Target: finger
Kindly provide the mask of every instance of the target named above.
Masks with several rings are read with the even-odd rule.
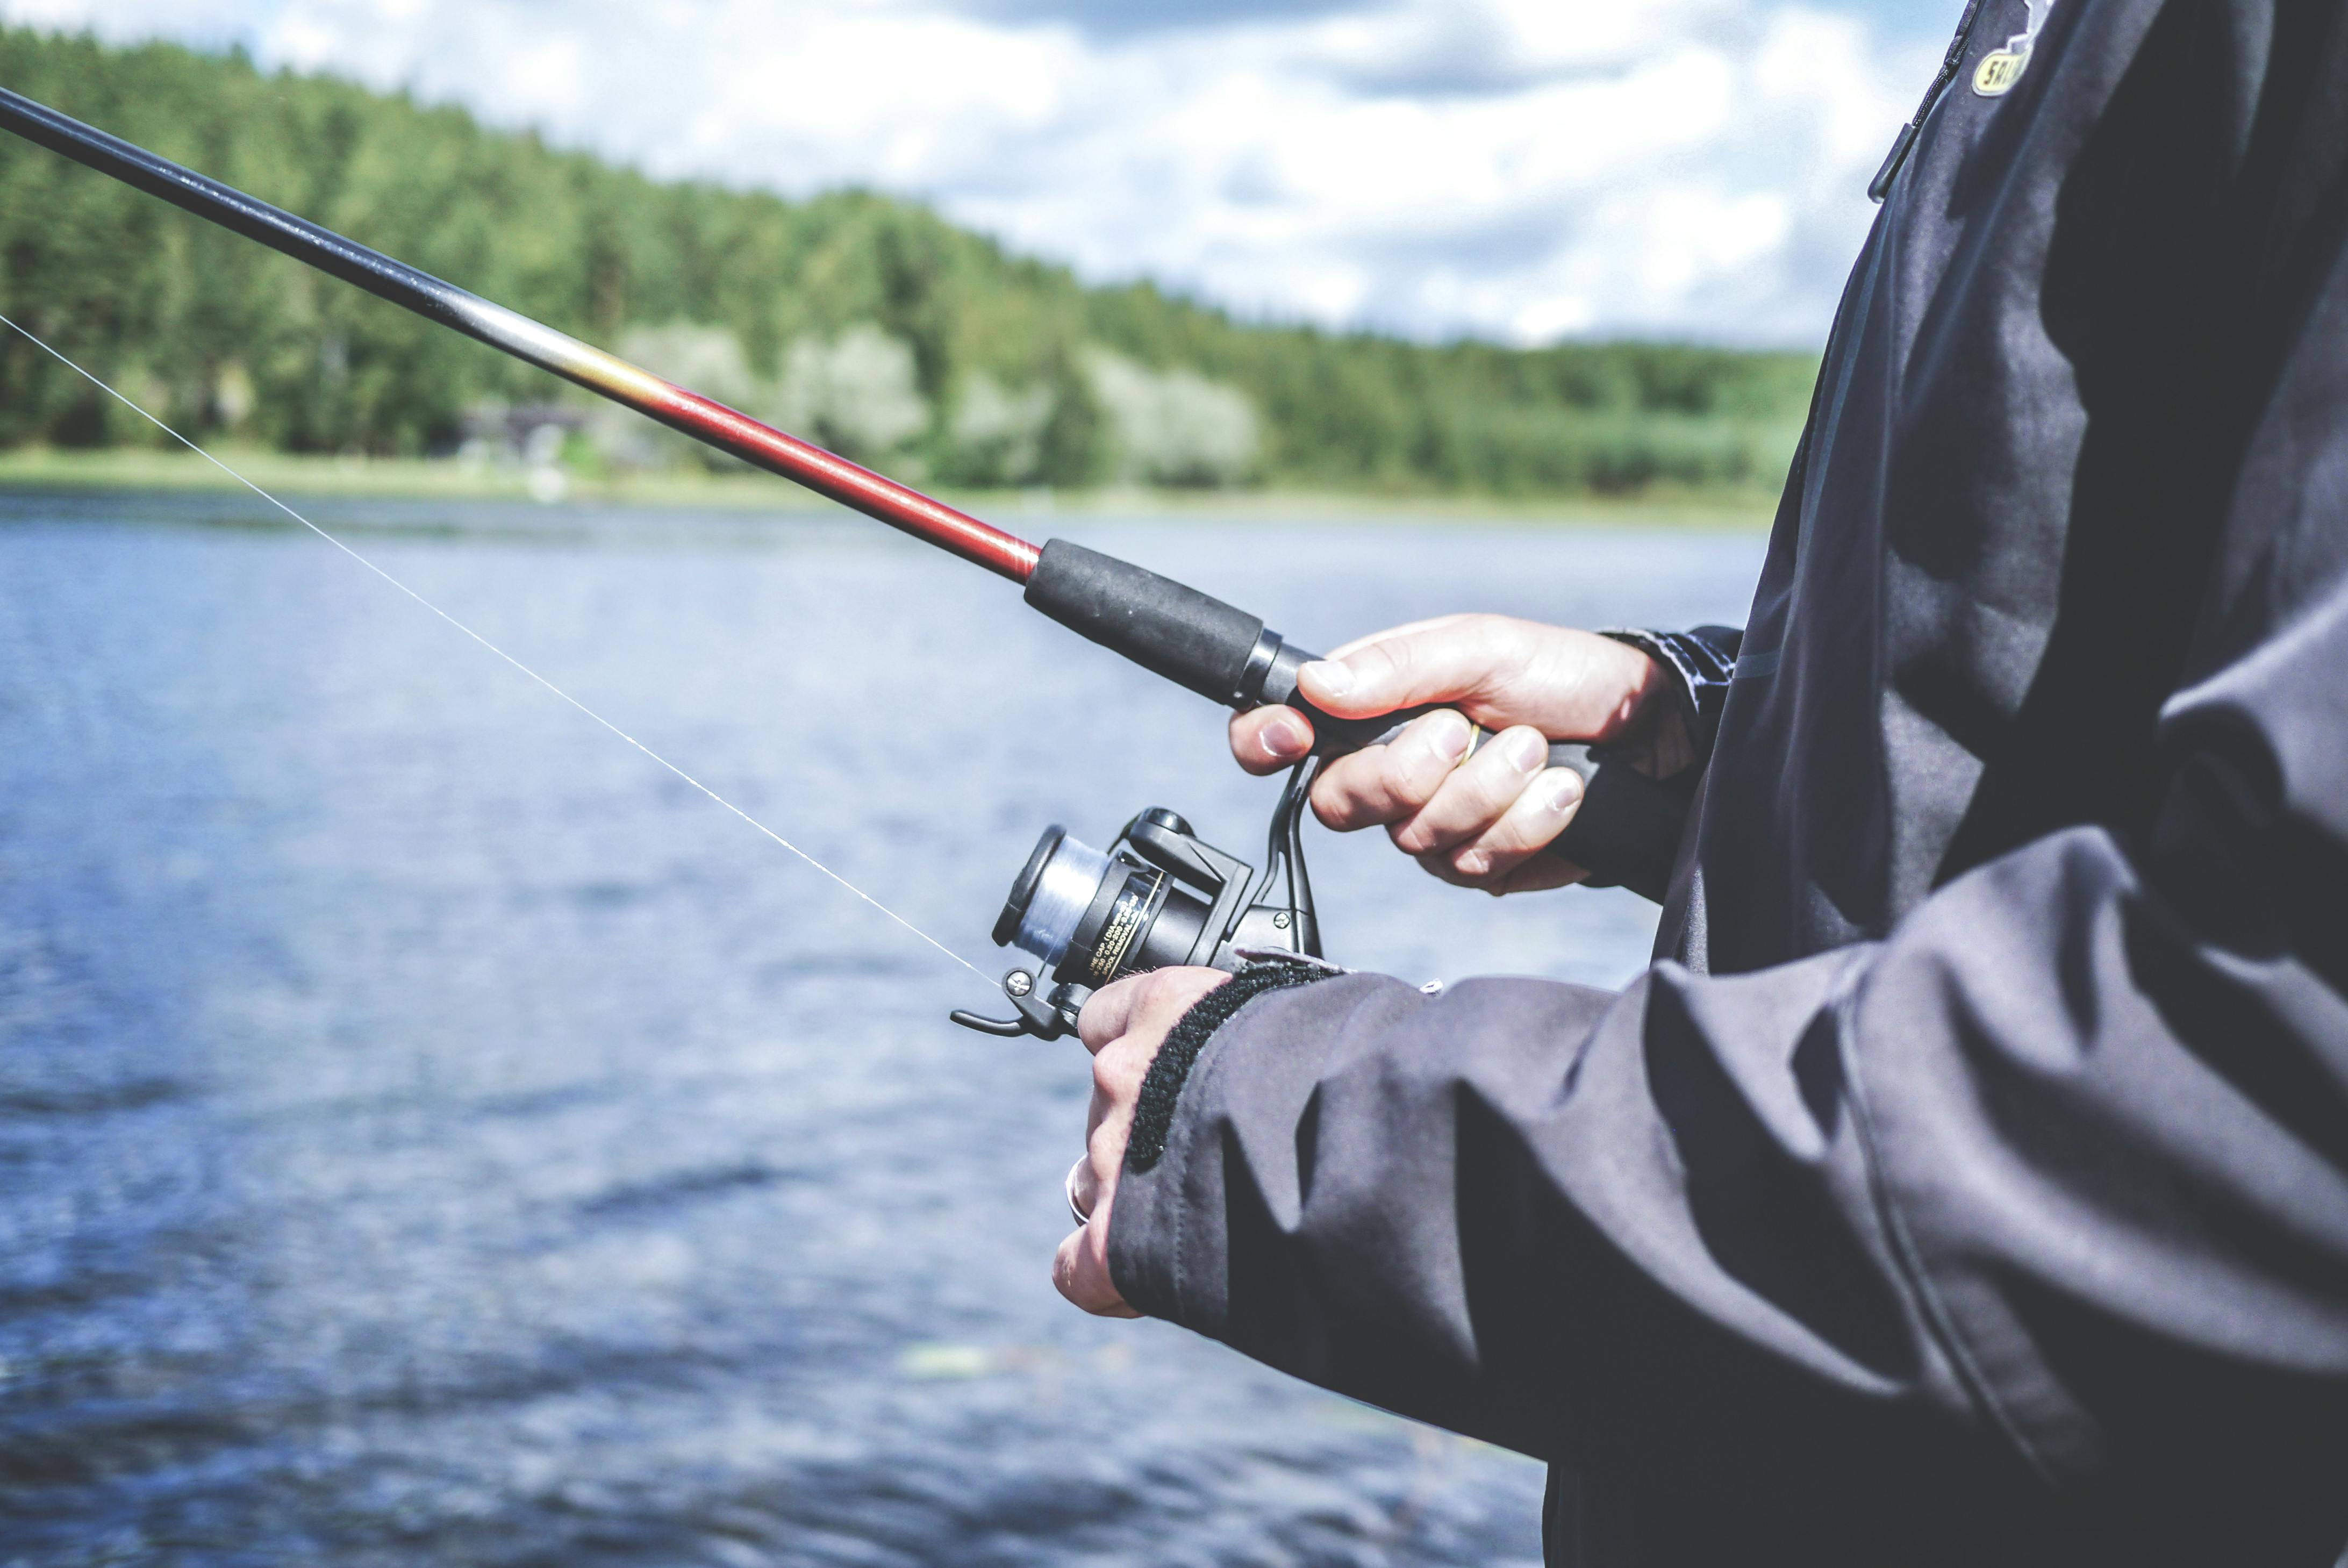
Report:
[[[1343,717],[1364,717],[1432,702],[1447,702],[1482,695],[1502,671],[1512,671],[1528,658],[1529,627],[1498,616],[1474,615],[1450,618],[1382,635],[1353,649],[1344,656],[1306,663],[1298,673],[1302,695],[1325,712]]]
[[[1131,1318],[1141,1315],[1126,1302],[1111,1279],[1107,1254],[1107,1234],[1112,1202],[1106,1197],[1089,1222],[1064,1238],[1056,1253],[1053,1273],[1055,1285],[1069,1302],[1095,1315]]]
[[[1541,772],[1522,789],[1498,820],[1481,832],[1443,851],[1458,875],[1479,885],[1509,872],[1553,841],[1570,824],[1583,797],[1582,781],[1570,769],[1556,768]]]
[[[1070,1194],[1077,1210],[1088,1216],[1098,1209],[1103,1191],[1103,1184],[1088,1150],[1087,1156],[1074,1167],[1069,1181]]]
[[[1078,1035],[1087,1050],[1097,1053],[1126,1033],[1136,1009],[1141,1005],[1150,975],[1145,974],[1129,976],[1103,987],[1088,997],[1078,1016]]]
[[[1600,740],[1614,738],[1632,728],[1653,700],[1671,689],[1671,680],[1655,662],[1631,645],[1592,634],[1489,614],[1449,616],[1376,634],[1299,670],[1300,688],[1309,702],[1341,717],[1360,717],[1431,703],[1457,704],[1474,720],[1495,728],[1529,723],[1551,737]]]
[[[1108,1125],[1130,1122],[1142,1082],[1155,1054],[1120,1048],[1129,1042],[1136,1043],[1133,1037],[1127,1037],[1115,1047],[1105,1048],[1094,1057],[1094,1085],[1086,1130],[1088,1140]]]
[[[1334,831],[1350,831],[1406,819],[1426,807],[1458,767],[1473,735],[1473,727],[1458,711],[1446,708],[1414,720],[1393,742],[1341,757],[1328,764],[1314,782],[1310,796],[1317,818]]]
[[[1551,853],[1536,853],[1508,872],[1497,875],[1468,876],[1455,869],[1450,852],[1445,850],[1416,857],[1420,865],[1432,875],[1451,884],[1502,896],[1572,885],[1585,880],[1588,874],[1584,869]]]
[[[1267,706],[1234,715],[1230,723],[1230,741],[1232,754],[1243,769],[1259,776],[1285,769],[1308,754],[1314,741],[1311,721],[1292,707]]]
[[[1415,856],[1453,848],[1482,835],[1497,824],[1548,764],[1548,740],[1531,727],[1516,727],[1495,737],[1446,779],[1427,804],[1413,815],[1390,826],[1395,846]]]
[[[1338,646],[1323,656],[1327,659],[1343,661],[1350,658],[1353,654],[1375,644],[1449,626],[1472,618],[1472,613],[1456,613],[1408,623],[1357,638]]]
[[[1097,1079],[1088,1108],[1086,1135],[1088,1140],[1111,1112],[1117,1103],[1115,1098],[1101,1091]],[[1099,1058],[1097,1054],[1094,1061],[1098,1062]]]
[[[1114,1190],[1129,1137],[1140,1090],[1169,1024],[1161,1026],[1151,1022],[1149,1004],[1145,1003],[1134,1020],[1134,1030],[1100,1049],[1093,1057],[1093,1083],[1086,1131],[1087,1161],[1094,1187],[1099,1190]],[[1088,1212],[1092,1205],[1088,1199],[1084,1204]]]
[[[1590,875],[1586,869],[1553,852],[1540,852],[1527,859],[1512,871],[1485,882],[1485,890],[1498,896],[1570,886],[1583,882]]]
[[[1088,1137],[1086,1168],[1088,1176],[1083,1205],[1087,1214],[1092,1214],[1111,1199],[1117,1185],[1133,1119],[1129,1105],[1121,1115],[1112,1116]]]

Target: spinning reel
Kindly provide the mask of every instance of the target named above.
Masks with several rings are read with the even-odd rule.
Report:
[[[1015,1016],[1000,1020],[957,1009],[952,1021],[990,1035],[1054,1039],[1076,1030],[1078,1013],[1094,991],[1127,975],[1161,967],[1196,965],[1235,971],[1251,956],[1277,952],[1318,958],[1322,953],[1301,831],[1307,790],[1321,760],[1313,756],[1292,769],[1272,819],[1261,878],[1241,860],[1202,841],[1182,817],[1161,807],[1145,810],[1127,824],[1107,851],[1092,849],[1056,825],[1046,830],[1018,876],[992,933],[994,943],[1037,955],[1036,965],[1011,969],[1001,984]]]

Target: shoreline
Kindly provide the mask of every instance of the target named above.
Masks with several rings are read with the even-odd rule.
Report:
[[[1495,497],[1272,489],[1208,492],[1105,487],[1086,491],[939,490],[938,498],[973,514],[1005,523],[1064,515],[1259,521],[1331,521],[1546,525],[1630,524],[1751,531],[1767,528],[1776,503],[1775,491],[1657,490],[1629,496]],[[254,448],[221,447],[220,459],[270,493],[340,500],[492,501],[557,508],[577,504],[778,514],[820,514],[844,509],[784,480],[762,474],[650,474],[594,480],[554,470],[447,459],[296,456]],[[74,450],[27,448],[0,453],[0,491],[249,492],[245,484],[197,454],[133,448]]]

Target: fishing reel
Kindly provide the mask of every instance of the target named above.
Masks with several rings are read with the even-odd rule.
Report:
[[[953,1022],[1005,1038],[1027,1034],[1051,1040],[1075,1031],[1082,1006],[1095,990],[1128,975],[1162,967],[1194,965],[1235,971],[1251,957],[1277,952],[1319,959],[1318,929],[1300,837],[1303,805],[1319,758],[1308,758],[1292,770],[1272,820],[1262,876],[1237,857],[1203,841],[1182,817],[1160,807],[1146,810],[1128,821],[1107,851],[1092,849],[1056,825],[1046,830],[1017,877],[992,934],[994,943],[1036,955],[1036,965],[1012,968],[1001,984],[1015,1016],[999,1020],[956,1009]]]

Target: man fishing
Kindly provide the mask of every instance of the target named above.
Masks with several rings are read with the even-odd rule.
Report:
[[[2250,0],[1974,0],[1941,77],[1877,182],[1885,204],[1847,289],[1746,628],[1611,636],[1469,616],[1381,633],[1301,672],[1302,696],[1341,718],[1451,702],[1495,736],[1444,712],[1325,769],[1313,804],[1339,830],[1375,827],[1447,881],[1514,893],[1574,874],[1539,851],[1573,815],[1578,780],[1544,768],[1547,738],[1643,739],[1653,771],[1699,770],[1651,972],[1622,994],[1529,980],[1473,980],[1441,992],[1302,965],[1157,971],[1099,991],[1081,1017],[1097,1087],[1057,1284],[1088,1311],[1166,1316],[1329,1388],[1550,1460],[1549,1560],[1573,1564],[2334,1564],[2348,1543],[2348,4]],[[1234,755],[1266,772],[1313,743],[1305,715],[1272,706],[1233,721]]]
[[[1574,876],[1544,845],[1581,843],[1614,881],[1667,891],[1654,967],[1626,991],[1481,979],[1437,994],[1294,958],[1239,972],[1169,966],[1093,991],[1080,1016],[1097,1086],[1057,1283],[1090,1311],[1166,1315],[1326,1387],[1550,1460],[1550,1558],[1591,1567],[2337,1564],[2348,1542],[2348,0],[1972,0],[1940,77],[1874,183],[1885,204],[1846,292],[1746,626],[1602,635],[1474,616],[1399,628],[1311,663],[1256,618],[1134,566],[1058,541],[1036,546],[470,293],[1,88],[0,126],[1017,582],[1036,610],[1204,696],[1236,707],[1235,754],[1264,771],[1323,746],[1313,805],[1340,830],[1375,825],[1447,880],[1515,893]],[[1591,741],[1691,789],[1675,850],[1653,849],[1610,761],[1581,788],[1547,741]],[[1059,1005],[1017,969],[996,1032],[1056,1034]],[[1456,705],[1350,756],[1371,717],[1427,703]],[[1123,964],[1134,928],[1075,958]]]

